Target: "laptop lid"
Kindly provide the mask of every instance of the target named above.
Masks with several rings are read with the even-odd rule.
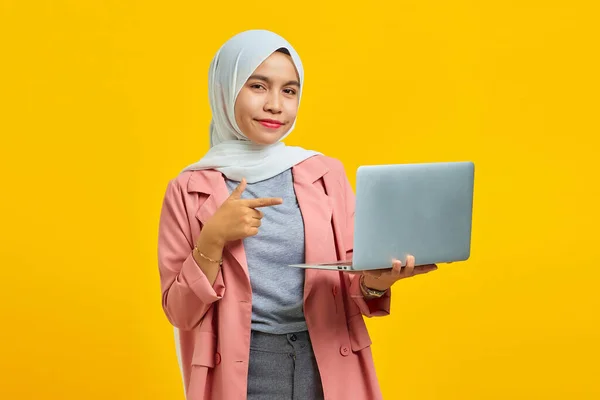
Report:
[[[463,261],[470,258],[474,177],[474,162],[449,162],[360,166],[357,171],[356,180],[357,184],[353,262],[354,268],[363,269],[387,268],[393,258],[404,260],[408,254],[414,255],[417,265]]]

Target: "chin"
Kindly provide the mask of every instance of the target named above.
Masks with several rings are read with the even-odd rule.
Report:
[[[259,133],[261,134],[255,134],[251,136],[248,137],[251,141],[257,144],[266,146],[274,144],[278,142],[283,136],[283,134],[271,134],[266,135],[263,133]]]

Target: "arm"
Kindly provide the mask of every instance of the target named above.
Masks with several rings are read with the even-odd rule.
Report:
[[[349,288],[349,295],[358,307],[363,315],[367,317],[382,316],[390,315],[391,297],[391,288],[387,290],[385,294],[380,298],[370,299],[365,299],[360,287],[360,274],[350,273],[345,273],[350,283]],[[346,259],[351,261],[353,252],[354,221],[355,211],[355,195],[351,186],[344,173],[343,185],[344,187],[344,195],[346,206],[346,225],[344,242],[347,246],[346,253]],[[365,283],[368,285],[368,279]]]
[[[199,324],[205,314],[214,302],[222,298],[225,288],[221,271],[207,260],[196,260],[193,253],[194,244],[181,188],[177,181],[173,180],[169,183],[164,198],[160,216],[158,244],[158,259],[161,284],[163,309],[168,319],[174,326],[183,330],[190,330]],[[199,238],[197,247],[204,246],[201,251],[212,254],[208,257],[218,257],[219,251],[217,246],[208,242],[204,242]]]

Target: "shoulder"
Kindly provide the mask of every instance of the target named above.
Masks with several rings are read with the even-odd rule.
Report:
[[[185,191],[195,175],[202,171],[185,171],[180,173],[174,177],[169,181],[169,185],[175,187],[179,188],[181,190]]]
[[[166,189],[168,193],[172,195],[178,193],[180,196],[182,192],[185,192],[189,184],[190,180],[194,173],[194,171],[184,171],[175,176],[168,180]]]
[[[336,158],[329,156],[322,155],[322,162],[329,167],[329,169],[334,171],[335,172],[341,172],[345,173],[345,169],[343,164],[342,161]]]
[[[320,171],[324,174],[333,175],[337,177],[341,177],[346,178],[346,173],[345,168],[341,160],[330,156],[324,155],[316,155],[307,159],[298,165],[298,167],[307,169],[312,170]]]
[[[166,196],[172,198],[178,198],[187,202],[187,198],[196,198],[198,193],[204,193],[208,194],[212,193],[215,182],[221,175],[221,173],[215,170],[194,170],[190,171],[183,171],[168,181],[166,189]]]

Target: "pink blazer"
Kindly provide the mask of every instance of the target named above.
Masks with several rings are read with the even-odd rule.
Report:
[[[162,306],[168,319],[179,331],[183,379],[188,400],[233,400],[246,398],[251,324],[252,296],[247,263],[242,241],[228,242],[223,254],[223,265],[215,283],[211,286],[191,255],[193,246],[204,224],[229,195],[223,176],[216,170],[185,171],[168,183],[159,223],[158,258],[162,292]],[[361,293],[357,275],[334,271],[305,270],[304,308],[306,320],[322,380],[326,400],[374,400],[382,398],[370,349],[371,341],[363,317],[384,316],[390,313],[390,291],[380,299],[365,301]],[[341,161],[323,156],[314,156],[293,167],[294,186],[305,225],[305,256],[308,263],[326,262],[352,258],[355,198]]]

